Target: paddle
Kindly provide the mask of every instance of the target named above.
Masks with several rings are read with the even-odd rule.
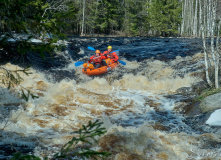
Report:
[[[77,67],[85,63],[83,62],[85,61],[80,61],[75,63],[75,67]],[[93,47],[90,46],[86,47],[90,50],[96,51],[95,50]]]
[[[75,67],[77,67],[85,63],[83,62],[85,61],[80,61],[75,63]],[[96,51],[95,50],[93,47],[90,46],[86,47],[90,50]]]
[[[117,61],[119,62],[123,65],[126,65],[126,62],[119,60]]]
[[[86,47],[90,50],[96,51],[95,50],[93,47],[90,46]],[[126,62],[119,60],[118,60],[122,65],[126,65]],[[120,51],[119,50],[115,50],[110,53],[116,52]]]
[[[120,51],[119,50],[115,50],[110,53],[116,52]]]
[[[95,50],[93,47],[90,46],[86,47],[90,50],[96,51]]]
[[[80,61],[75,63],[75,67],[77,67],[85,63],[83,62],[85,61]]]

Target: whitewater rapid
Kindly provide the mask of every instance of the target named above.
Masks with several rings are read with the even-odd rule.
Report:
[[[2,144],[8,141],[21,145],[28,144],[43,146],[51,146],[57,144],[65,144],[71,136],[70,132],[77,129],[90,120],[101,119],[106,116],[112,121],[125,126],[139,126],[145,123],[152,123],[150,113],[156,110],[165,111],[172,111],[176,105],[176,100],[169,99],[163,96],[164,94],[173,93],[180,87],[187,87],[199,80],[187,74],[182,78],[178,76],[175,77],[176,71],[166,63],[158,60],[139,63],[135,61],[131,62],[124,59],[128,66],[122,66],[102,77],[89,77],[81,73],[81,67],[77,68],[71,68],[75,62],[60,70],[74,70],[80,80],[68,79],[64,79],[60,82],[56,82],[46,79],[45,74],[32,68],[31,70],[32,74],[28,76],[22,75],[24,79],[21,86],[40,98],[35,99],[31,99],[27,102],[17,97],[17,93],[21,92],[19,86],[12,92],[8,92],[4,94],[5,97],[1,104],[8,107],[13,106],[18,109],[12,110],[5,121],[1,122],[0,126],[7,132],[15,133],[15,135],[5,135]],[[7,64],[4,67],[12,70],[20,68],[17,65]],[[23,137],[34,137],[38,140],[28,140],[25,142]],[[11,123],[5,126],[6,121]],[[123,76],[121,71],[125,71]],[[21,137],[17,138],[18,133]],[[178,56],[176,61],[180,60]],[[140,71],[134,74],[139,69]]]
[[[219,158],[220,148],[214,147],[212,142],[219,144],[220,140],[220,133],[209,133],[199,134],[194,132],[191,127],[185,123],[185,118],[180,112],[186,104],[181,101],[184,97],[176,94],[177,89],[184,87],[189,87],[198,82],[202,81],[203,76],[201,75],[203,68],[203,57],[202,52],[191,56],[182,57],[178,56],[173,60],[167,62],[154,59],[147,59],[140,62],[136,61],[129,61],[122,57],[120,58],[128,64],[125,66],[120,66],[114,70],[104,75],[91,77],[82,74],[81,67],[74,67],[75,60],[70,59],[68,65],[60,68],[56,68],[56,73],[66,73],[73,74],[73,78],[68,77],[58,81],[53,75],[31,67],[32,74],[28,76],[22,75],[24,81],[10,92],[2,86],[1,95],[1,117],[0,128],[2,129],[0,145],[12,144],[18,146],[26,146],[32,149],[32,153],[38,156],[50,156],[59,151],[62,145],[68,142],[73,136],[72,132],[78,130],[83,124],[87,124],[89,120],[94,121],[98,119],[104,123],[107,133],[99,139],[99,143],[94,146],[101,150],[110,152],[112,155],[109,159],[121,160],[124,159],[166,159],[170,160],[183,159]],[[34,99],[30,98],[28,102],[25,101],[18,96],[22,88],[28,90],[39,98]],[[3,66],[11,70],[20,69],[18,65],[8,63]],[[176,95],[176,98],[172,98],[167,95]]]

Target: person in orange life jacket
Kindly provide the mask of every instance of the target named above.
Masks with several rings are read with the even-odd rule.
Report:
[[[95,53],[96,54],[91,57],[90,58],[88,62],[89,63],[93,64],[95,68],[98,68],[102,66],[103,65],[107,65],[104,59],[105,59],[105,57],[101,55],[101,54],[100,50],[96,50]]]
[[[117,52],[112,52],[112,46],[108,46],[107,50],[108,48],[108,50],[103,52],[103,56],[104,56],[107,58],[105,59],[110,58],[111,59],[111,63],[117,62],[119,58],[116,53]]]

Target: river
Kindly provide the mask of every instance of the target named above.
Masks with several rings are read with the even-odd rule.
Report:
[[[23,57],[24,64],[32,64],[31,70],[32,74],[28,76],[22,75],[24,80],[21,84],[22,87],[29,90],[40,98],[32,99],[26,102],[16,96],[22,90],[19,86],[12,91],[2,88],[1,93],[1,116],[2,120],[0,126],[2,128],[1,137],[2,155],[2,159],[9,158],[11,153],[22,148],[22,152],[27,153],[31,152],[39,156],[46,155],[50,157],[54,153],[59,150],[62,145],[69,141],[72,136],[71,132],[75,131],[84,124],[87,124],[89,120],[93,121],[97,119],[103,121],[107,132],[99,141],[99,147],[112,153],[111,159],[119,160],[126,159],[166,159],[170,160],[183,159],[221,158],[220,152],[221,140],[219,127],[211,127],[202,122],[204,115],[195,115],[192,117],[184,114],[184,110],[194,97],[194,94],[178,94],[179,89],[190,87],[203,81],[203,60],[202,45],[200,39],[176,38],[111,38],[69,37],[69,41],[61,42],[66,46],[51,58],[48,54],[43,60],[37,53],[31,53]],[[82,66],[76,67],[74,65],[77,61],[86,60],[94,53],[86,48],[91,46],[102,51],[106,50],[108,45],[112,46],[114,50],[119,50],[118,54],[121,60],[127,63],[125,66],[121,65],[114,70],[102,75],[88,77],[81,72]],[[17,61],[12,61],[3,66],[10,69],[18,69],[23,66],[18,64]]]

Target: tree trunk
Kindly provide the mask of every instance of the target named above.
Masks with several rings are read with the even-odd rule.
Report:
[[[219,76],[218,78],[219,67],[217,63],[218,62],[217,58],[218,60],[217,52],[215,51],[214,38],[215,34],[214,34],[216,27],[216,10],[217,0],[214,0],[211,4],[212,12],[211,17],[212,17],[211,21],[212,19],[211,30],[211,51],[214,65],[215,69],[215,88],[219,88],[219,80],[218,82]]]
[[[191,10],[191,14],[190,21],[191,19],[190,28],[191,33],[190,31],[191,37],[193,35],[194,21],[194,0],[192,0],[191,3],[191,8],[190,6]]]
[[[208,7],[207,14],[207,36],[210,37],[211,35],[211,19],[212,21],[211,17],[212,19],[211,14],[211,0],[209,0],[209,3],[207,9]]]
[[[197,37],[197,33],[198,19],[197,15],[198,9],[198,0],[196,0],[195,3],[195,12],[194,21],[193,32],[193,36],[196,37]]]
[[[200,28],[199,26],[198,32],[198,36],[201,37],[201,27],[200,29],[201,26],[200,25],[202,24],[202,15],[201,4],[201,0],[199,0],[199,24]]]
[[[206,9],[207,4],[207,0],[204,0],[204,1],[203,14],[202,12],[204,20],[204,24],[202,25],[207,26],[206,16],[207,14],[206,13],[207,9],[206,11],[207,7]]]
[[[218,85],[217,86],[219,89],[219,67],[220,57],[219,42],[219,35],[220,29],[221,21],[219,18],[219,21],[217,29],[217,33],[216,46],[216,58],[217,62],[216,60],[217,67],[216,71],[215,76],[217,80],[216,84],[217,82]]]
[[[205,67],[206,79],[209,86],[212,87],[212,83],[209,76],[208,63],[208,58],[206,46],[205,39],[205,34],[204,36],[205,30],[204,28],[205,24],[205,20],[203,24],[201,19],[200,23],[201,27],[199,28],[201,28],[202,36],[203,43],[204,53],[204,61]],[[200,9],[200,15],[202,15],[202,6],[201,1],[199,1],[200,5],[199,3]],[[205,8],[205,4],[204,2],[204,6]],[[204,15],[205,17],[205,13],[204,11]]]
[[[84,28],[85,14],[85,0],[83,0],[83,13],[82,22],[81,35],[82,37],[84,34]]]
[[[182,19],[181,28],[181,32],[180,30],[181,35],[184,35],[185,31],[185,27],[186,17],[186,1],[188,0],[184,0],[184,2],[182,4]]]

